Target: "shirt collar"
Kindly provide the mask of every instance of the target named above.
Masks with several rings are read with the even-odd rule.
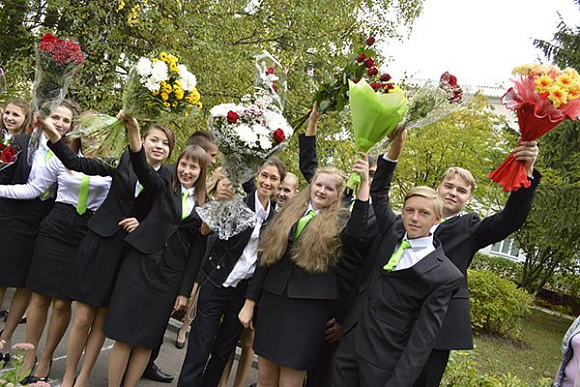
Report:
[[[181,191],[183,195],[183,192],[187,192],[188,193],[188,197],[192,197],[194,195],[195,191],[195,187],[190,188],[188,189],[181,185]]]
[[[308,207],[304,213],[305,216],[309,211],[313,211],[318,215],[320,214],[321,210],[319,209],[317,210],[313,208],[315,207],[313,207],[311,202],[310,202]]]
[[[419,249],[423,249],[434,245],[433,242],[433,234],[431,233],[430,235],[423,237],[412,239],[408,239],[408,236],[406,232],[403,239],[408,241],[411,245],[412,250]]]
[[[270,202],[268,199],[267,203],[267,207],[265,209],[263,206],[259,198],[257,191],[254,192],[255,200],[255,213],[265,219],[268,215],[270,207]]]

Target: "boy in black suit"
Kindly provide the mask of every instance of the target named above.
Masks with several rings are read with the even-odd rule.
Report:
[[[369,258],[373,265],[361,298],[362,308],[356,325],[348,332],[340,343],[335,356],[333,371],[333,386],[382,386],[399,387],[412,386],[429,355],[443,321],[451,295],[459,288],[463,277],[460,272],[445,256],[441,245],[429,230],[441,219],[442,202],[437,193],[429,187],[416,187],[407,193],[401,217],[396,216],[390,208],[388,193],[395,163],[381,158],[371,190],[378,194],[372,199],[377,217],[381,243]],[[377,193],[376,185],[380,187],[386,182],[386,190]]]

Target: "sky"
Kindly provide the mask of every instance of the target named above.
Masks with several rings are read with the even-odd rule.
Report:
[[[438,79],[443,72],[448,71],[457,76],[460,83],[478,86],[499,86],[507,84],[512,68],[521,64],[534,62],[539,59],[546,61],[541,51],[533,46],[533,39],[551,40],[560,21],[558,11],[570,26],[580,25],[580,10],[573,0],[425,0],[423,12],[415,21],[411,35],[403,42],[389,41],[379,46],[381,52],[394,58],[383,70],[391,74],[396,81],[406,73],[416,79]]]

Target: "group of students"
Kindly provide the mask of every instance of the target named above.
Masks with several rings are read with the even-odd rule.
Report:
[[[2,135],[12,137],[22,150],[15,164],[0,171],[0,234],[5,242],[0,258],[0,302],[7,287],[16,288],[6,324],[0,336],[0,356],[9,357],[10,339],[27,308],[26,340],[37,348],[52,305],[46,343],[42,352],[31,351],[26,359],[30,374],[21,384],[48,379],[53,355],[70,322],[72,300],[77,305],[67,346],[67,363],[61,386],[85,387],[106,336],[116,341],[109,356],[108,386],[135,386],[146,369],[160,372],[154,365],[171,312],[188,306],[195,311],[178,385],[184,387],[224,385],[224,372],[239,340],[246,345],[240,369],[247,369],[255,352],[258,356],[258,386],[438,386],[452,349],[472,349],[467,270],[476,251],[505,238],[525,222],[540,176],[533,168],[538,152],[536,142],[523,142],[514,151],[515,158],[525,163],[531,186],[512,193],[503,211],[483,220],[475,213],[463,214],[476,186],[470,172],[453,166],[444,174],[437,189],[416,186],[407,193],[400,216],[390,206],[389,193],[393,175],[405,143],[406,131],[398,133],[387,154],[374,158],[363,155],[352,167],[362,181],[354,196],[345,195],[345,175],[335,167],[318,167],[316,152],[317,111],[314,105],[306,133],[300,135],[300,169],[309,185],[299,191],[298,180],[276,156],[266,160],[251,183],[244,185],[246,205],[255,213],[255,225],[224,241],[199,218],[195,209],[210,200],[228,200],[234,196],[234,188],[221,171],[208,172],[218,152],[212,137],[204,132],[194,132],[173,166],[164,166],[176,143],[171,129],[155,123],[141,133],[137,120],[119,113],[127,129],[129,146],[116,165],[82,153],[82,140],[70,143],[64,135],[74,124],[80,108],[66,99],[47,119],[37,121],[44,133],[31,165],[27,162],[28,129],[32,120],[29,106],[20,100],[7,104],[2,117]],[[191,316],[188,312],[175,344],[183,345]],[[77,368],[83,351],[85,355],[79,374]],[[243,374],[235,382],[243,387]],[[23,119],[11,117],[19,110]]]

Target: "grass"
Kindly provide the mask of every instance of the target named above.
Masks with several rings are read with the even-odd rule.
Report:
[[[480,334],[475,336],[474,341],[475,347],[473,354],[477,363],[476,370],[495,375],[500,375],[510,373],[527,382],[530,386],[534,386],[540,378],[554,378],[561,360],[561,347],[562,339],[572,321],[532,309],[532,313],[524,322],[522,332],[522,340],[516,341],[499,337]]]

